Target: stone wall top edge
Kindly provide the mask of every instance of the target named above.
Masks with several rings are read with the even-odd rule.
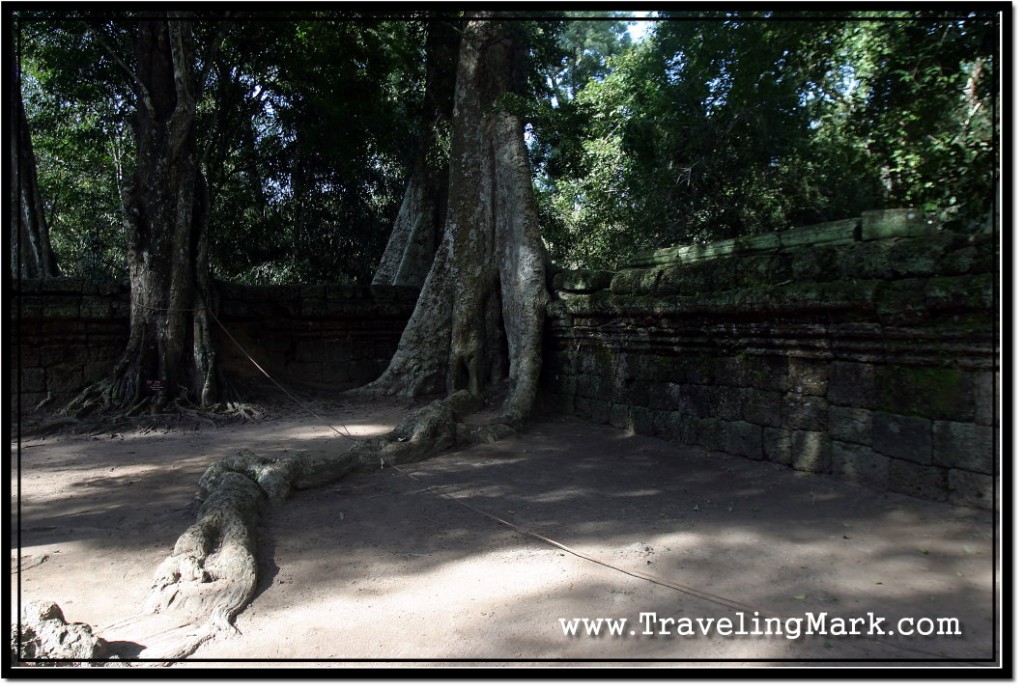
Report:
[[[914,209],[901,208],[867,211],[858,217],[793,228],[774,232],[700,244],[682,245],[638,253],[627,261],[624,268],[653,268],[667,264],[684,264],[743,254],[776,252],[815,246],[828,246],[883,239],[920,236],[936,228],[922,213]]]

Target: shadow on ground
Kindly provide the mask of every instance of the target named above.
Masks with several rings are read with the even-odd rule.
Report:
[[[542,662],[596,661],[754,664],[873,663],[985,665],[994,658],[994,534],[991,514],[867,490],[773,466],[568,419],[536,422],[525,435],[446,454],[420,464],[353,476],[337,485],[301,493],[266,518],[261,547],[261,580],[256,598],[237,620],[242,636],[207,643],[185,665],[215,664],[224,660],[352,663],[379,660]],[[21,545],[22,570],[13,580],[23,599],[55,599],[69,617],[98,626],[133,614],[144,598],[149,577],[194,515],[194,485],[209,462],[245,447],[267,455],[289,451],[335,454],[349,444],[306,416],[267,423],[162,435],[22,440],[20,522],[12,521]],[[397,422],[402,411],[354,404],[333,414],[357,435],[377,433]],[[789,620],[822,621],[828,633],[794,636]],[[602,621],[600,634],[587,633],[582,618]],[[903,636],[896,625],[917,629]]]

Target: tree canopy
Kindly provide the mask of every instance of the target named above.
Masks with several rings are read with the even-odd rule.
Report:
[[[553,261],[571,266],[614,267],[637,250],[739,236],[852,216],[871,208],[914,206],[949,224],[980,223],[992,209],[998,164],[998,18],[995,13],[921,9],[908,12],[786,13],[722,11],[662,13],[644,38],[631,39],[631,16],[612,12],[533,13],[516,21],[531,47],[517,71],[525,86],[507,103],[525,120],[542,236]],[[218,44],[197,100],[197,149],[209,204],[209,260],[215,278],[251,283],[314,282],[368,283],[378,267],[423,135],[429,24],[459,19],[423,12],[399,16],[324,9],[313,12],[192,12],[199,58],[212,41]],[[118,63],[131,53],[133,12],[21,11],[16,16],[19,81],[38,169],[39,191],[60,271],[65,275],[122,280],[128,276],[120,184],[131,175],[131,87]],[[446,166],[451,133],[446,119],[435,117],[430,153],[436,167]]]

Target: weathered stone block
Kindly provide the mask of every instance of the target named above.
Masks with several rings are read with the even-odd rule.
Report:
[[[926,419],[881,413],[875,413],[872,428],[872,447],[875,451],[892,457],[914,461],[920,464],[931,464],[933,446],[931,421]]]
[[[927,234],[931,229],[924,215],[912,209],[888,209],[863,212],[861,219],[861,238],[866,241],[886,238],[901,237],[912,237]]]
[[[826,247],[803,250],[794,254],[791,266],[792,275],[795,280],[828,281],[834,279],[838,273],[838,253],[835,248]]]
[[[928,280],[921,278],[912,278],[893,281],[886,281],[878,290],[875,297],[875,306],[880,319],[886,324],[896,324],[915,323],[921,321],[927,313],[927,308],[925,292]]]
[[[649,407],[655,410],[664,411],[674,411],[678,410],[680,403],[680,384],[669,383],[667,384],[653,384],[650,386]]]
[[[993,297],[995,282],[993,273],[984,275],[942,276],[928,279],[923,290],[923,301],[925,306],[934,310],[964,310],[975,311],[989,310],[994,306]]]
[[[322,360],[326,363],[340,363],[347,362],[353,359],[352,342],[350,341],[333,340],[323,344]],[[381,354],[375,346],[374,352],[375,358],[382,358]],[[315,355],[311,352],[307,354],[312,358]],[[390,353],[385,353],[383,357],[388,357]]]
[[[741,421],[722,423],[722,433],[723,450],[728,453],[755,460],[764,458],[762,431],[760,426]]]
[[[14,366],[19,366],[23,368],[38,367],[40,364],[40,351],[38,347],[31,346],[23,344],[19,346],[17,354],[17,360],[11,364]]]
[[[322,285],[304,285],[298,287],[299,295],[304,302],[313,302],[326,300],[327,295],[326,286]]]
[[[711,416],[712,406],[712,397],[711,392],[713,387],[685,384],[680,386],[680,396],[679,411],[684,417],[699,418],[706,418]]]
[[[329,306],[326,300],[317,300],[309,299],[303,301],[301,305],[301,316],[305,318],[312,318],[323,317],[329,314]],[[269,313],[264,316],[270,317]]]
[[[828,432],[833,439],[844,441],[870,445],[872,441],[873,417],[872,411],[861,408],[852,408],[840,406],[830,406]]]
[[[777,391],[786,391],[790,389],[790,363],[789,358],[779,355],[764,355],[748,359],[745,376],[748,385],[757,389]],[[826,365],[825,372],[826,379],[828,370]]]
[[[84,360],[85,356],[84,339],[78,344],[44,345],[39,349],[40,355],[40,361],[43,366],[56,365],[62,365],[73,362]]]
[[[635,380],[624,383],[621,390],[617,392],[617,397],[624,402],[636,407],[647,407],[649,402],[650,390],[649,384],[642,381]]]
[[[859,219],[846,219],[792,229],[779,234],[780,245],[784,248],[804,247],[809,245],[818,246],[825,246],[839,244],[849,244],[854,242],[856,228],[859,223]]]
[[[684,444],[689,445],[696,445],[699,425],[699,420],[695,418],[691,418],[680,415],[679,424],[679,441]]]
[[[769,427],[763,428],[763,443],[765,458],[772,462],[787,466],[792,464],[792,433],[788,430]]]
[[[649,295],[653,293],[657,285],[661,269],[653,268],[646,269],[628,269],[615,273],[610,282],[609,289],[613,294],[622,295]]]
[[[680,370],[682,378],[682,383],[689,384],[705,385],[713,383],[714,378],[715,364],[714,358],[706,357],[688,357],[681,364]]]
[[[41,392],[45,391],[46,383],[46,371],[41,368],[26,368],[21,370],[21,377],[20,382],[17,379],[17,371],[12,372],[12,382],[16,382],[20,384],[20,391],[25,393],[30,392]]]
[[[325,298],[332,303],[341,303],[350,302],[355,299],[355,291],[353,286],[333,285],[325,286]]]
[[[944,275],[954,275],[969,273],[975,265],[978,259],[978,248],[973,246],[968,246],[951,251],[939,259],[937,266],[937,273]]]
[[[724,441],[723,422],[715,418],[704,418],[697,421],[697,444],[708,450],[715,451],[721,451],[724,447]]]
[[[301,363],[310,363],[321,362],[325,360],[325,351],[324,344],[319,341],[314,341],[301,341],[295,344],[295,361]]]
[[[556,274],[552,279],[552,290],[579,293],[587,293],[596,292],[610,287],[614,273],[609,271],[591,270],[565,270]]]
[[[709,288],[708,272],[701,271],[696,267],[688,265],[686,266],[668,266],[663,269],[654,294],[658,296],[691,296],[706,292]]]
[[[738,421],[744,418],[745,389],[732,386],[717,387],[717,393],[712,399],[712,415],[726,421]]]
[[[790,358],[788,362],[788,382],[789,388],[793,393],[814,396],[824,396],[827,392],[830,366],[828,361],[802,358]]]
[[[906,415],[960,421],[972,420],[975,416],[974,403],[975,396],[973,376],[966,372],[948,367],[879,366],[875,373],[877,409]]]
[[[995,428],[983,425],[943,421],[935,421],[934,426],[934,463],[939,466],[993,475],[995,464]]]
[[[889,244],[875,243],[854,245],[848,248],[842,248],[837,254],[837,274],[849,280],[862,279],[891,279],[893,274],[889,259]]]
[[[50,394],[76,392],[84,387],[84,379],[82,366],[74,361],[50,366],[46,368],[46,389]]]
[[[742,419],[756,425],[771,427],[780,427],[784,425],[783,404],[783,396],[781,392],[756,389],[746,389],[743,404],[743,412]]]
[[[934,501],[946,501],[949,493],[947,473],[946,469],[935,466],[927,466],[895,458],[890,461],[889,490],[895,492]]]
[[[109,361],[89,362],[84,364],[82,368],[83,378],[83,385],[91,384],[112,375],[117,361],[113,360]]]
[[[629,429],[631,423],[630,406],[623,403],[612,403],[609,409],[609,424],[618,429]]]
[[[551,391],[562,394],[575,395],[577,392],[576,377],[565,375],[555,374],[548,379],[548,387]]]
[[[996,397],[996,385],[994,372],[983,372],[975,374],[975,422],[984,425],[991,425],[996,424],[998,407]]]
[[[794,469],[809,472],[826,473],[830,471],[831,465],[831,442],[826,432],[816,431],[806,431],[798,430],[792,432],[791,448],[792,454],[792,465]]]
[[[631,407],[632,425],[632,429],[636,434],[647,435],[653,435],[654,431],[653,413],[649,409],[641,407]]]
[[[951,233],[932,233],[927,237],[904,240],[896,242],[890,252],[890,264],[896,277],[927,277],[934,276],[939,270],[940,260],[949,255],[953,237]]]
[[[833,472],[842,479],[878,489],[887,489],[889,484],[890,470],[890,459],[886,456],[876,453],[868,446],[860,444],[851,444],[840,441],[832,441],[832,462]]]
[[[112,318],[116,315],[114,302],[109,298],[97,296],[83,296],[81,306],[81,317],[84,319],[107,319]]]
[[[950,490],[949,501],[954,504],[964,506],[970,506],[985,509],[990,509],[994,507],[995,486],[996,480],[994,476],[954,469],[949,471],[948,481]]]
[[[544,407],[556,413],[571,414],[575,412],[575,398],[572,394],[552,393],[546,393],[544,396]]]
[[[653,423],[655,436],[672,441],[679,441],[681,436],[681,417],[679,411],[672,411],[658,410],[653,412]]]
[[[577,352],[576,358],[577,372],[581,374],[593,374],[598,371],[597,358],[593,350],[588,349]]]
[[[53,319],[76,319],[80,317],[82,296],[78,295],[61,295],[57,296],[49,296],[45,299],[44,316]]]
[[[826,399],[820,396],[804,396],[796,394],[786,394],[784,398],[785,420],[785,426],[793,430],[822,431],[827,430],[828,418],[828,405]]]
[[[306,363],[290,362],[287,366],[286,372],[289,377],[307,382],[314,382],[320,380],[323,374],[323,368],[322,363]]]
[[[21,412],[34,408],[44,401],[49,396],[44,392],[33,393],[27,392],[23,392],[17,399],[17,403],[20,407]],[[16,415],[19,411],[15,411]]]
[[[609,381],[597,375],[579,375],[577,379],[577,394],[591,398],[608,400],[617,393],[610,390]]]
[[[874,365],[852,362],[836,361],[831,364],[827,400],[833,404],[843,406],[865,408],[875,408],[875,369]]]
[[[322,373],[320,381],[325,384],[331,384],[346,383],[356,381],[363,381],[364,377],[359,375],[363,373],[367,375],[365,379],[367,381],[372,380],[369,375],[371,369],[369,364],[363,365],[360,360],[353,369],[352,363],[324,363],[322,367]],[[353,377],[353,371],[359,374]]]
[[[605,399],[598,399],[590,402],[590,414],[593,421],[599,424],[609,424],[611,415],[611,403]]]
[[[771,255],[756,255],[738,258],[736,262],[736,287],[762,287],[768,284],[771,261]]]
[[[740,358],[734,357],[719,357],[714,360],[713,380],[715,384],[727,387],[741,387],[746,385],[746,370],[745,363],[741,362]]]

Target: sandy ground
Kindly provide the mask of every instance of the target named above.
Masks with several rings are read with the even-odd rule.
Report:
[[[568,418],[539,420],[523,436],[452,452],[413,466],[359,474],[332,486],[300,493],[264,520],[260,549],[261,578],[255,600],[236,619],[240,635],[210,641],[174,667],[371,667],[497,665],[730,665],[987,666],[996,658],[995,539],[992,514],[886,494],[719,453],[707,452]],[[329,455],[352,443],[302,412],[278,413],[257,424],[197,425],[184,418],[168,429],[25,434],[12,465],[12,618],[20,601],[54,600],[70,621],[85,622],[126,655],[142,655],[177,625],[171,615],[139,617],[153,572],[194,517],[196,481],[211,461],[246,447],[266,456],[295,451]],[[331,406],[326,417],[360,437],[387,431],[404,411],[361,402]],[[785,636],[789,618],[806,622],[823,616],[833,635]],[[955,618],[960,635],[901,635],[896,626],[944,626],[939,618]],[[601,635],[563,630],[578,618],[603,621]],[[620,634],[604,628],[621,620]]]

